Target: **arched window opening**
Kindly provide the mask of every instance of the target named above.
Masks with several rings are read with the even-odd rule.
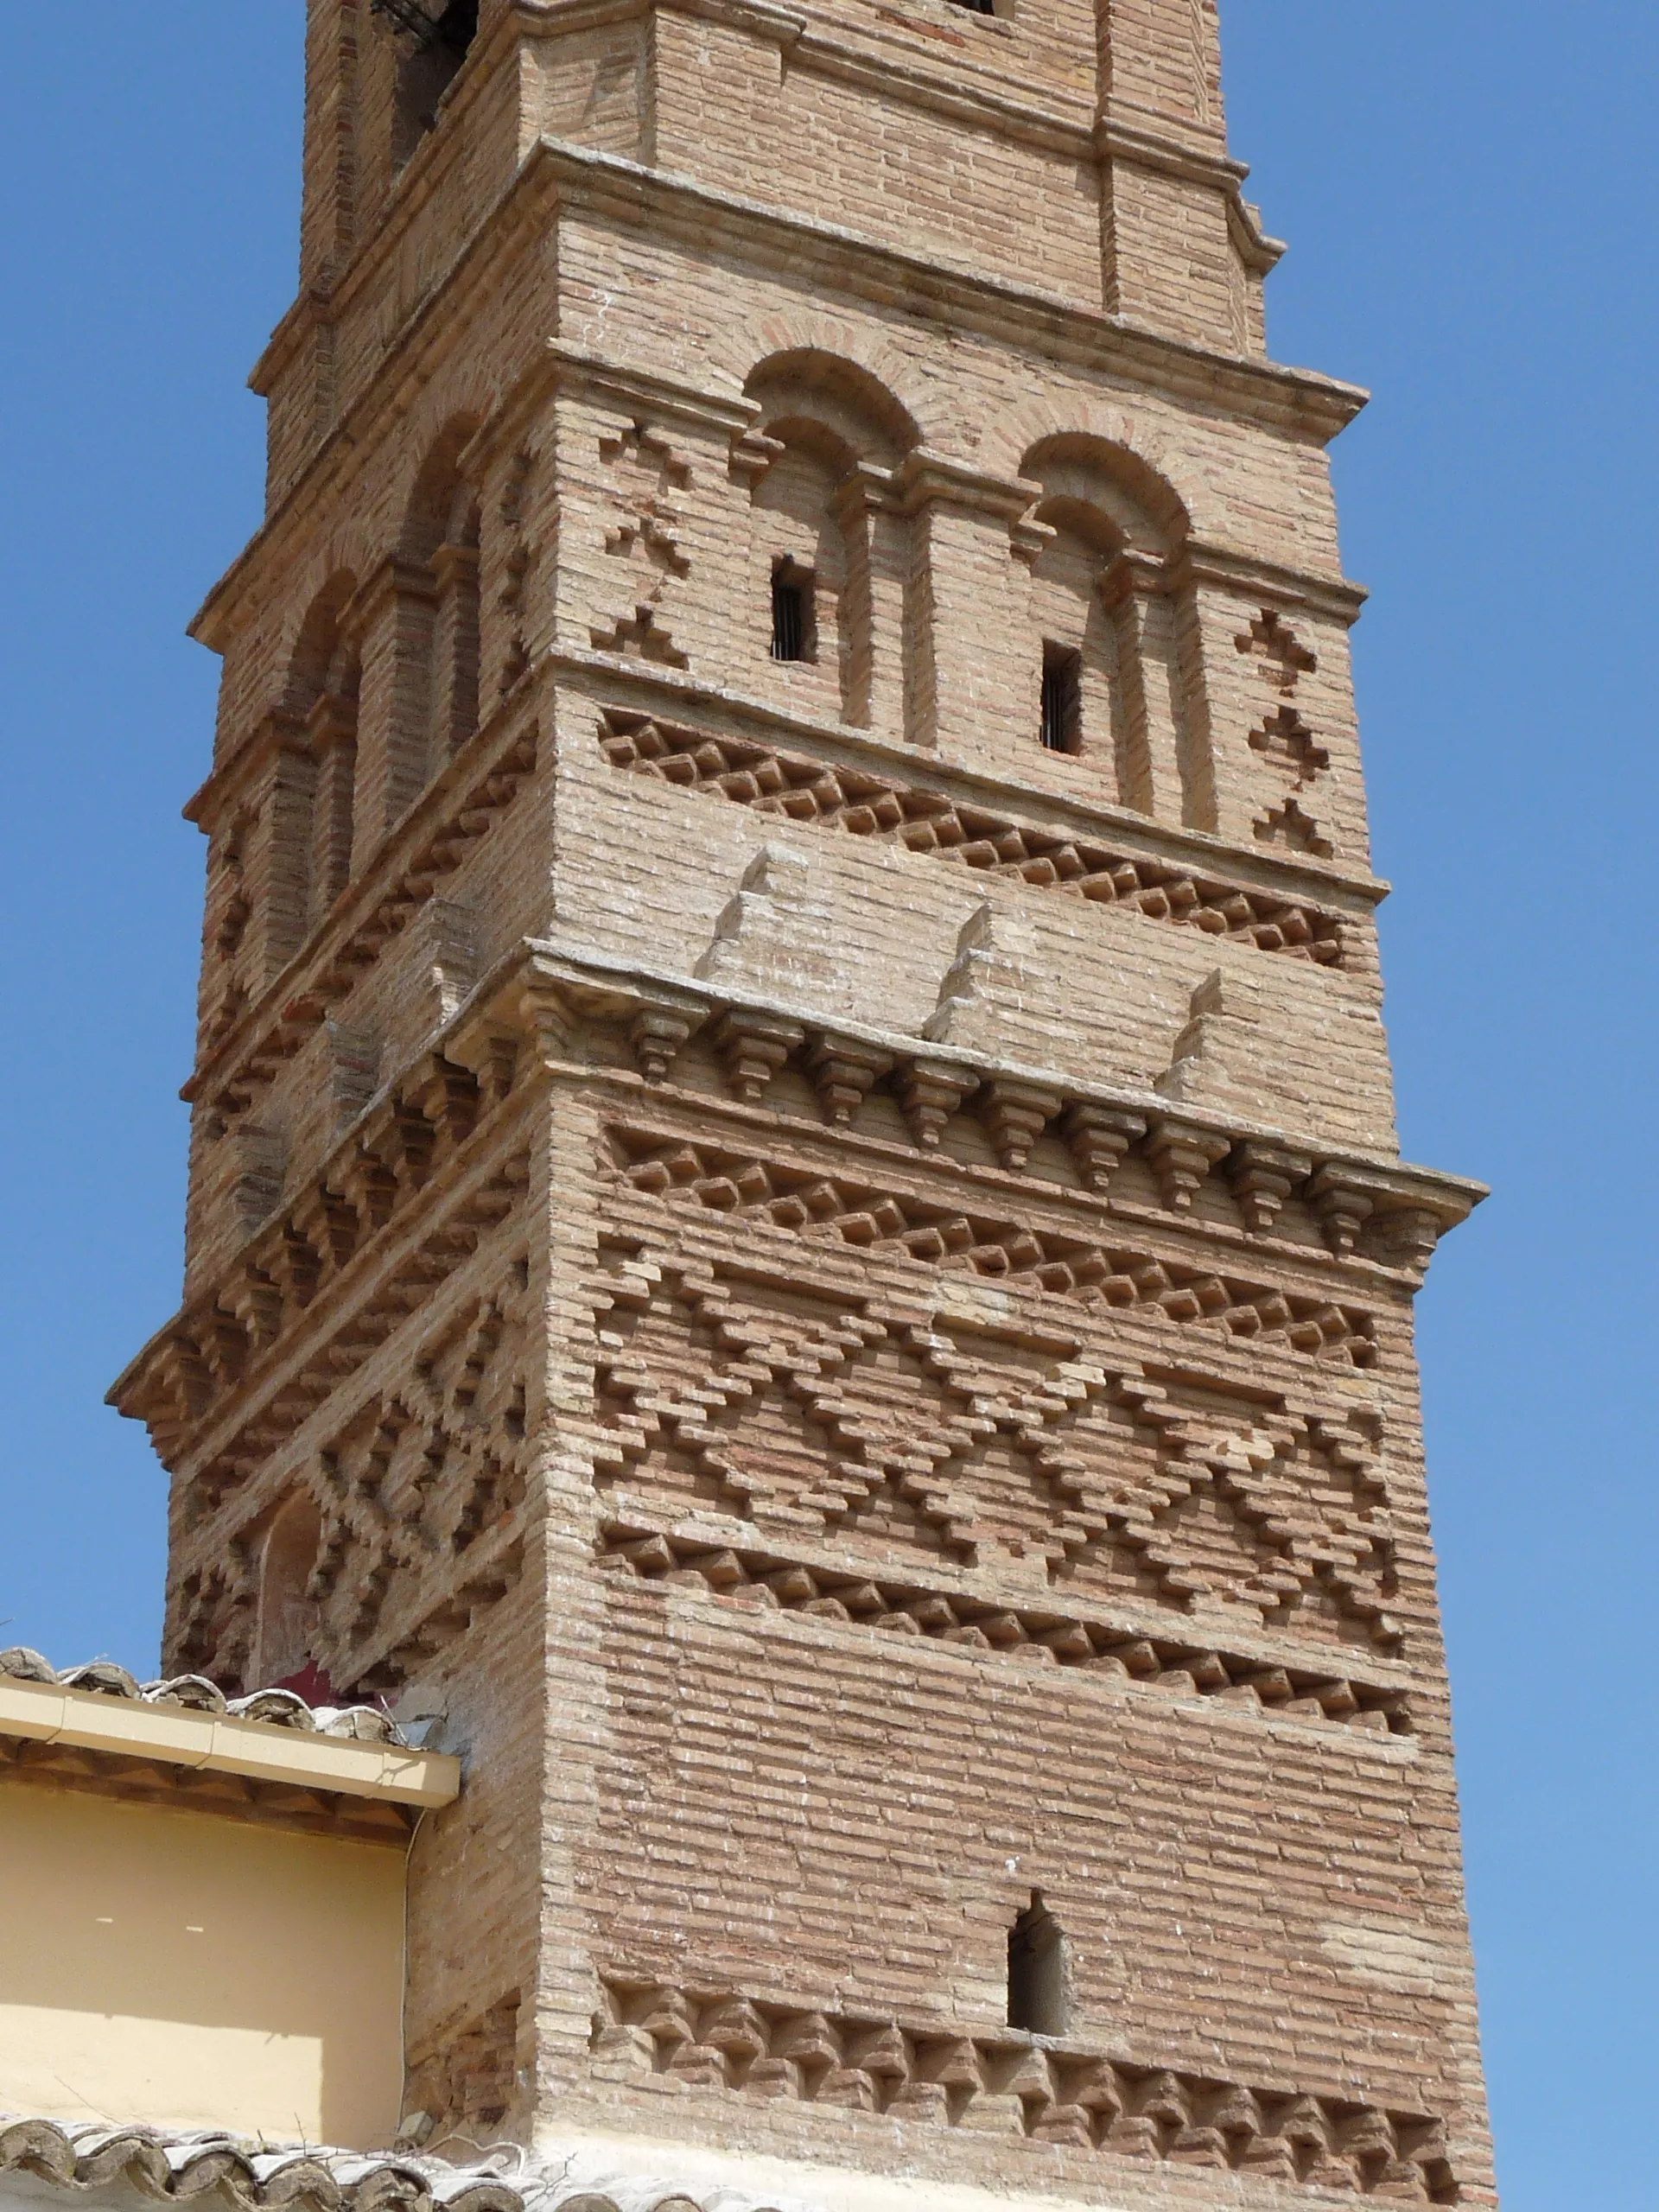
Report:
[[[814,661],[817,658],[816,627],[816,574],[787,556],[773,563],[772,587],[772,658],[780,661]]]
[[[429,454],[416,480],[401,533],[391,611],[395,670],[386,754],[386,828],[397,819],[478,728],[480,640],[479,575],[480,518],[478,499],[460,473],[459,456],[476,425],[465,417],[450,423]]]
[[[1046,750],[1071,754],[1080,749],[1082,658],[1081,651],[1046,639],[1043,645],[1040,702],[1040,741]]]
[[[334,1694],[320,1657],[321,1612],[312,1586],[321,1546],[322,1529],[320,1508],[308,1491],[299,1491],[281,1506],[268,1530],[260,1554],[257,1615],[252,1687],[293,1688],[313,1702],[332,1702]]]
[[[1065,1937],[1038,1891],[1033,1891],[1029,1907],[1020,1913],[1010,1931],[1007,1942],[1008,1982],[1007,2020],[1010,2027],[1042,2036],[1064,2036],[1069,2026],[1070,2009]]]
[[[289,957],[327,915],[350,880],[353,855],[360,667],[357,640],[345,627],[346,609],[355,590],[355,578],[345,572],[334,577],[315,600],[302,623],[289,671],[283,706],[302,726],[310,772],[302,791],[297,782],[279,839],[278,876],[292,886],[293,924],[283,950]]]
[[[1030,650],[1040,673],[1037,734],[1045,750],[1065,754],[1087,754],[1109,766],[1122,751],[1122,702],[1116,629],[1100,587],[1117,550],[1111,531],[1097,514],[1064,499],[1044,501],[1036,514],[1048,537],[1033,567],[1031,593]],[[1135,779],[1119,771],[1112,796],[1122,798]]]
[[[390,22],[399,41],[392,149],[394,166],[401,169],[423,139],[436,124],[438,106],[465,59],[478,30],[479,0],[371,0],[371,12]]]
[[[1106,794],[1117,804],[1166,819],[1201,823],[1205,804],[1187,692],[1189,669],[1183,657],[1183,607],[1173,561],[1186,531],[1185,516],[1173,492],[1136,456],[1090,435],[1065,432],[1045,440],[1023,457],[1019,474],[1044,487],[1033,515],[1042,543],[1032,563],[1029,632],[1032,668],[1042,670],[1038,732],[1046,749],[1084,755]],[[1068,728],[1063,719],[1065,683],[1056,647],[1076,656],[1076,696]]]
[[[809,348],[772,356],[753,371],[745,389],[762,410],[747,452],[734,458],[748,474],[756,514],[753,546],[756,645],[772,663],[793,664],[786,682],[791,702],[859,727],[904,723],[906,596],[911,589],[910,524],[890,491],[891,473],[918,439],[909,415],[873,376],[853,363]]]

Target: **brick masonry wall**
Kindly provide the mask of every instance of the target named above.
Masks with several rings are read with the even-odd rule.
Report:
[[[554,2139],[583,2130],[950,2186],[1142,2206],[1492,2202],[1409,1320],[1423,1265],[1478,1193],[1397,1161],[1347,636],[1361,596],[1342,576],[1325,449],[1357,397],[1262,358],[1262,239],[1227,158],[1208,0],[893,10],[837,0],[796,16],[721,0],[583,14],[497,0],[422,136],[404,54],[358,0],[312,0],[302,296],[268,349],[272,499],[265,526],[200,618],[226,669],[212,774],[191,807],[210,840],[184,1306],[117,1385],[173,1476],[168,1660],[238,1683],[302,1655],[343,1690],[385,1693],[467,1754],[462,1799],[421,1828],[411,1866],[408,2104],[416,2133]],[[1063,1935],[1064,2019],[1010,2024],[1008,1935],[1037,1892]],[[1078,642],[1087,659],[1077,750],[1039,742],[1043,652]],[[810,658],[773,655],[772,582],[805,576]]]

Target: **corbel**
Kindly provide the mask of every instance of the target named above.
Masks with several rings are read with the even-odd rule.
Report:
[[[1012,556],[1033,572],[1042,556],[1059,534],[1056,527],[1033,518],[1014,520],[1008,527]]]
[[[931,504],[940,504],[1004,521],[1011,527],[1020,521],[1043,496],[1043,486],[1034,482],[992,475],[925,448],[915,448],[905,456],[893,477],[893,490],[905,512],[910,515]]]
[[[1074,1161],[1086,1187],[1099,1196],[1106,1195],[1128,1151],[1147,1134],[1145,1116],[1123,1109],[1081,1102],[1072,1105],[1066,1113],[1062,1128]]]
[[[725,1070],[728,1085],[738,1098],[749,1105],[760,1104],[773,1077],[804,1041],[805,1033],[800,1024],[756,1009],[732,1007],[721,1016],[711,1039]]]
[[[1227,1135],[1164,1116],[1154,1122],[1146,1146],[1147,1154],[1166,1209],[1182,1213],[1190,1211],[1196,1193],[1206,1180],[1210,1172],[1230,1150],[1232,1141]]]
[[[1249,1232],[1255,1236],[1270,1232],[1292,1192],[1309,1178],[1313,1162],[1308,1155],[1270,1141],[1248,1139],[1235,1148],[1229,1164],[1229,1178]]]
[[[1122,550],[1101,575],[1098,585],[1099,597],[1109,613],[1131,600],[1143,601],[1168,594],[1172,588],[1173,574],[1170,563],[1164,558],[1132,547]]]
[[[709,1001],[695,998],[690,993],[677,993],[641,1001],[628,1022],[629,1042],[639,1070],[648,1082],[659,1083],[665,1079],[677,1056],[710,1014]]]
[[[395,554],[387,556],[363,582],[342,611],[339,626],[341,633],[360,642],[378,620],[388,604],[407,597],[435,605],[436,594],[429,571]]]
[[[1308,1197],[1327,1244],[1335,1256],[1346,1259],[1355,1252],[1361,1232],[1375,1210],[1378,1190],[1376,1179],[1340,1163],[1329,1163],[1319,1168],[1308,1185]]]
[[[918,1058],[904,1065],[899,1081],[901,1107],[917,1143],[925,1149],[937,1149],[946,1125],[968,1097],[979,1088],[982,1078],[978,1071],[952,1062]]]
[[[893,471],[861,461],[834,487],[827,504],[830,515],[844,527],[879,511],[898,511],[902,504],[894,488]],[[769,445],[776,442],[768,439],[764,442]]]
[[[320,759],[337,744],[355,740],[358,733],[358,702],[336,692],[324,692],[317,698],[308,713],[303,725],[311,750]]]
[[[479,548],[459,543],[445,543],[439,545],[433,553],[431,565],[439,591],[447,591],[461,578],[477,579],[480,564]]]
[[[1025,1167],[1032,1148],[1050,1122],[1059,1114],[1064,1102],[1060,1093],[1026,1081],[996,1076],[987,1084],[982,1117],[994,1148],[1004,1170],[1018,1172]]]
[[[566,1058],[575,1026],[575,1008],[559,979],[539,972],[538,963],[533,963],[518,992],[517,1011],[521,1033],[527,1037],[543,1065]]]
[[[826,1032],[817,1039],[808,1057],[807,1066],[828,1119],[837,1125],[849,1125],[877,1082],[893,1068],[893,1055],[868,1042]]]
[[[510,1093],[517,1075],[522,1033],[499,1010],[474,1014],[443,1041],[445,1057],[469,1071],[477,1081],[482,1109],[488,1111],[501,1103]]]

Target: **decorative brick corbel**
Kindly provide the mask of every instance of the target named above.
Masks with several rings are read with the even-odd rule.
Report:
[[[1123,1109],[1080,1102],[1070,1107],[1062,1126],[1074,1163],[1087,1188],[1101,1197],[1107,1193],[1128,1149],[1146,1135],[1147,1124],[1144,1117]]]
[[[804,1040],[804,1032],[800,1024],[757,1010],[734,1007],[722,1016],[711,1039],[724,1067],[729,1088],[744,1103],[759,1104],[772,1078]]]
[[[1230,1180],[1248,1230],[1255,1236],[1271,1231],[1288,1197],[1313,1171],[1310,1156],[1267,1141],[1246,1140],[1235,1149],[1229,1164]]]
[[[1378,1211],[1370,1242],[1384,1263],[1402,1267],[1421,1274],[1427,1270],[1447,1222],[1433,1207],[1406,1205]]]
[[[902,1109],[917,1143],[925,1149],[937,1148],[947,1124],[966,1099],[980,1087],[980,1073],[955,1063],[918,1058],[904,1067],[899,1081]]]
[[[1374,1180],[1339,1164],[1328,1164],[1319,1170],[1310,1183],[1308,1195],[1326,1243],[1335,1257],[1351,1257],[1357,1247],[1360,1233],[1376,1209],[1377,1188]]]
[[[1226,1135],[1169,1117],[1159,1117],[1147,1142],[1147,1154],[1166,1207],[1174,1211],[1187,1212],[1211,1171],[1231,1149],[1231,1141]]]
[[[893,1056],[868,1042],[826,1032],[820,1037],[809,1055],[807,1066],[828,1119],[839,1125],[849,1125],[876,1083],[893,1069]]]
[[[524,982],[518,1004],[523,1032],[528,1036],[538,1058],[544,1063],[566,1057],[574,1030],[576,1015],[567,994],[550,980],[532,976]]]
[[[636,1065],[647,1081],[657,1083],[664,1080],[673,1062],[706,1015],[683,1007],[649,1003],[641,1007],[630,1021],[627,1033]]]
[[[997,1077],[988,1082],[982,1116],[989,1138],[1003,1168],[1014,1173],[1025,1167],[1032,1148],[1050,1122],[1059,1114],[1064,1102],[1059,1093],[1019,1079]]]

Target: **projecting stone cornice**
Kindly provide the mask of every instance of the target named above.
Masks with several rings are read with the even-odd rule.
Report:
[[[348,480],[466,327],[466,305],[484,285],[503,282],[502,264],[532,220],[559,207],[643,220],[658,238],[678,238],[700,254],[717,242],[848,295],[929,308],[957,327],[1015,343],[1039,344],[1053,359],[1187,404],[1225,408],[1242,420],[1325,445],[1354,419],[1367,398],[1359,388],[1310,372],[1213,351],[1038,290],[989,276],[610,155],[545,137],[537,141],[514,178],[408,315],[370,388],[356,399],[201,607],[190,634],[220,651],[243,594],[258,589],[266,558],[285,559],[315,530],[316,509]],[[263,392],[314,322],[348,313],[376,257],[360,255],[329,296],[308,292],[286,316],[251,381]],[[378,238],[388,253],[413,215],[399,203]]]

